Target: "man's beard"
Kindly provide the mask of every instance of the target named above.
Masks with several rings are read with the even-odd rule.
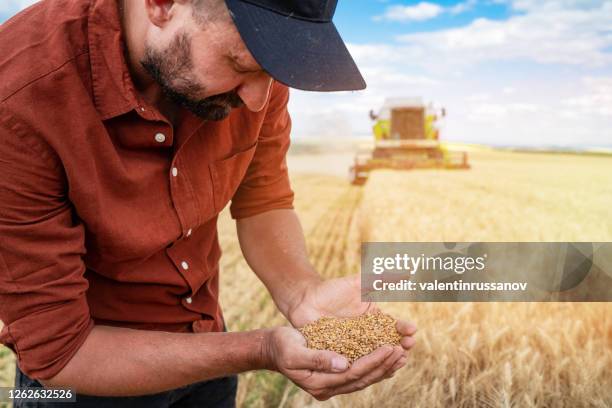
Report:
[[[201,99],[197,99],[196,95],[202,94],[204,90],[203,86],[197,82],[192,72],[193,68],[193,62],[191,58],[191,38],[184,32],[179,32],[168,48],[162,51],[155,50],[147,45],[145,49],[145,54],[140,64],[159,85],[166,96],[176,104],[185,108],[197,116],[207,120],[217,121],[225,119],[230,113],[232,108],[242,107],[244,103],[235,91],[220,94]]]

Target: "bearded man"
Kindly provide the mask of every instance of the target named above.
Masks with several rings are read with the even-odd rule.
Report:
[[[336,0],[43,0],[1,25],[0,34],[0,318],[4,325],[0,338],[17,356],[16,387],[69,387],[77,393],[76,406],[113,407],[191,407],[234,406],[238,373],[253,370],[277,370],[319,400],[361,389],[389,377],[406,363],[406,353],[413,345],[414,325],[402,320],[396,326],[403,336],[401,346],[380,348],[349,366],[343,357],[330,351],[308,349],[297,328],[322,316],[355,316],[374,307],[361,301],[358,277],[322,280],[308,260],[302,229],[293,207],[293,195],[285,161],[291,125],[287,107],[289,87],[317,91],[359,90],[366,86],[332,21]],[[228,333],[218,300],[220,250],[216,226],[218,213],[230,202],[243,255],[291,326]],[[37,407],[53,406],[39,400]]]

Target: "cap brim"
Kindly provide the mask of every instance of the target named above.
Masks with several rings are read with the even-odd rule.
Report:
[[[276,80],[292,88],[311,91],[338,91],[361,90],[366,88],[366,84],[355,63],[340,36],[333,22],[314,22],[285,16],[270,10],[239,0],[225,0],[237,28],[245,44],[259,65]]]

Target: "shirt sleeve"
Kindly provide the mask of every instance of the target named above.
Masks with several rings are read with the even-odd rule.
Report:
[[[234,219],[244,218],[275,209],[292,209],[294,194],[291,188],[286,161],[286,155],[290,145],[291,120],[287,108],[289,96],[289,87],[275,82],[272,90],[269,104],[260,133],[255,153],[244,178],[233,198],[230,208],[230,213]]]
[[[68,190],[63,168],[53,150],[41,139],[26,130],[24,126],[8,118],[0,111],[0,316],[4,325],[0,337],[0,341],[15,352],[20,369],[33,379],[51,379],[65,366],[85,340],[93,326],[85,294],[89,284],[83,276],[85,268],[82,258],[85,252],[84,229],[78,220],[67,197]]]

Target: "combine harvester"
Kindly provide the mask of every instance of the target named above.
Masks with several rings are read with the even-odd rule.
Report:
[[[374,151],[361,152],[356,155],[354,164],[350,169],[350,179],[352,184],[363,185],[366,181],[371,170],[384,168],[389,169],[423,169],[427,168],[470,169],[466,152],[450,150],[440,142],[439,135],[438,120],[446,115],[445,109],[436,110],[431,106],[426,107],[419,98],[407,99],[387,99],[377,115],[372,110],[369,117],[376,122],[373,128],[375,140]]]

